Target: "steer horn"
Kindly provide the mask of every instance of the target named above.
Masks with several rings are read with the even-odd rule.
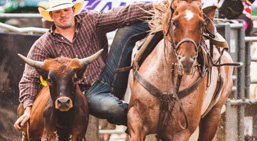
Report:
[[[36,61],[35,61],[24,56],[18,53],[18,55],[23,61],[29,65],[38,69],[42,69],[43,63],[44,62]]]
[[[100,50],[96,53],[88,57],[83,59],[79,59],[80,64],[83,66],[88,64],[92,62],[97,59],[98,56],[102,53],[103,49]]]

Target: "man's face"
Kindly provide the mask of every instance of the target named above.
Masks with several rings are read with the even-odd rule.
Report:
[[[74,22],[74,12],[73,8],[67,8],[63,9],[50,12],[50,15],[54,22],[56,26],[58,26],[60,28],[64,29],[68,28],[72,26]]]

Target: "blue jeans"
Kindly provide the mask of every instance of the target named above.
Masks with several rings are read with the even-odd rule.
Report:
[[[127,118],[128,104],[121,101],[125,93],[127,86],[128,76],[129,72],[123,72],[115,74],[114,75],[113,71],[119,68],[125,67],[130,65],[131,53],[136,41],[141,39],[145,36],[142,36],[131,38],[132,36],[149,30],[147,23],[140,23],[118,29],[112,44],[106,61],[106,65],[103,71],[99,77],[93,85],[89,89],[86,93],[86,97],[88,101],[90,114],[98,118],[107,119],[111,124],[127,125]]]

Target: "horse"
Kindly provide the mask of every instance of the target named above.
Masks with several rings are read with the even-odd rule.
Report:
[[[163,34],[162,38],[138,68],[135,59],[132,63],[133,68],[130,72],[129,77],[129,85],[131,93],[127,118],[128,130],[131,141],[143,141],[148,134],[157,134],[157,140],[182,141],[187,141],[199,125],[199,134],[198,141],[212,140],[214,137],[221,118],[221,109],[232,90],[233,82],[232,80],[233,66],[229,65],[234,63],[229,53],[224,49],[210,44],[216,37],[220,37],[213,23],[216,7],[212,7],[206,10],[202,10],[200,0],[178,0],[168,1],[167,11],[156,10],[149,24],[153,35],[159,31]]]

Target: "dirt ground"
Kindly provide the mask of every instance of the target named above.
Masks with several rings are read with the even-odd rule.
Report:
[[[13,127],[13,125],[17,118],[16,110],[18,106],[18,99],[13,96],[8,96],[4,94],[1,94],[0,97],[1,98],[0,101],[0,140],[3,141],[10,141],[21,140],[21,133],[17,132]]]
[[[19,94],[18,85],[22,75],[24,68],[24,63],[19,57],[18,59],[17,53],[22,53],[20,54],[26,55],[32,45],[41,35],[28,35],[9,33],[0,33],[0,141],[16,141],[21,140],[21,133],[16,131],[13,127],[13,125],[17,118],[16,112],[19,102],[18,98]]]

